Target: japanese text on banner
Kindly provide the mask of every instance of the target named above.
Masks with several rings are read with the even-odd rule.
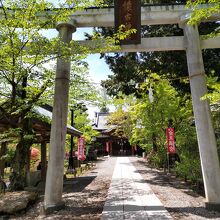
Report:
[[[117,31],[122,24],[125,28],[124,31],[127,31],[131,29],[135,29],[137,31],[134,33],[132,33],[123,40],[120,40],[120,44],[140,44],[141,42],[141,1],[139,0],[115,0],[115,28]]]
[[[174,128],[170,127],[169,128],[168,127],[166,131],[167,137],[167,141],[168,147],[167,151],[168,149],[168,153],[174,153],[176,152],[175,145],[175,137]]]

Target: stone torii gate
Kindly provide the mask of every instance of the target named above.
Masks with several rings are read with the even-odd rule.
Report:
[[[216,209],[220,210],[220,171],[219,160],[217,152],[216,141],[211,117],[209,104],[207,100],[201,100],[201,98],[207,91],[202,53],[202,49],[213,48],[220,48],[220,38],[216,38],[204,40],[200,39],[198,29],[196,25],[193,26],[186,24],[191,11],[183,5],[168,5],[152,6],[143,6],[141,9],[141,25],[179,24],[184,30],[184,36],[180,36],[155,38],[145,38],[141,39],[141,44],[135,45],[127,45],[121,46],[121,52],[161,51],[176,50],[185,50],[186,52],[188,69],[190,82],[197,135],[206,197],[206,207],[212,209]],[[50,145],[48,166],[45,193],[45,199],[42,208],[43,213],[47,213],[55,209],[62,208],[64,204],[62,200],[64,161],[64,150],[66,131],[70,67],[70,60],[57,59],[57,64],[55,84],[55,91]],[[93,8],[82,11],[76,12],[70,16],[69,22],[61,23],[57,24],[57,29],[63,42],[68,43],[71,41],[73,32],[79,27],[114,27],[114,8],[105,8],[101,9]],[[210,18],[212,20],[220,20],[220,15],[218,14]],[[207,5],[202,6],[207,8]]]

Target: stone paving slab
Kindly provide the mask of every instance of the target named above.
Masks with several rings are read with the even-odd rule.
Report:
[[[127,219],[148,220],[168,220],[172,218],[163,205],[153,192],[149,186],[131,163],[128,157],[118,157],[116,163],[113,174],[111,183],[108,194],[102,214],[102,220],[106,220],[110,219],[115,220]]]

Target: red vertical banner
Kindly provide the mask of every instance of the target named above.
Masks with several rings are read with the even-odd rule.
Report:
[[[112,154],[112,141],[109,141],[109,152],[111,156]]]
[[[85,146],[85,138],[84,137],[80,137],[79,139],[78,137],[78,160],[83,160],[81,161],[85,160],[85,156],[84,152]]]
[[[106,142],[106,152],[109,152],[109,142]]]
[[[170,152],[171,154],[176,152],[175,145],[175,135],[174,128],[170,127],[168,128],[167,128],[166,132],[167,138],[168,150],[167,148],[169,154]]]

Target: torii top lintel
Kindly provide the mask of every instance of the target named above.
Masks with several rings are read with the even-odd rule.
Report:
[[[188,19],[191,12],[185,5],[181,5],[159,5],[141,6],[141,25],[150,25],[171,24],[179,24],[183,22]],[[115,21],[115,15],[114,8],[92,8],[81,11],[77,11],[69,17],[76,22],[75,23],[76,27],[114,27]],[[216,14],[204,21],[213,21],[220,20],[220,14]],[[201,7],[206,8],[210,6],[204,3]]]

